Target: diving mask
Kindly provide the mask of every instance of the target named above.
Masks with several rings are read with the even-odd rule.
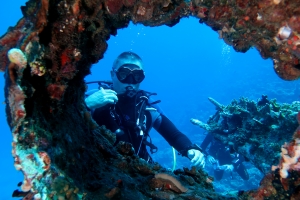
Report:
[[[136,84],[140,83],[144,80],[145,76],[145,72],[142,69],[136,68],[137,66],[133,64],[124,64],[126,65],[122,65],[117,71],[116,69],[112,70],[116,73],[118,79],[121,83],[132,84]],[[136,67],[133,69],[129,68],[133,66]]]

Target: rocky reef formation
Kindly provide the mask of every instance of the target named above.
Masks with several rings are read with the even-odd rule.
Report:
[[[183,17],[193,16],[199,18],[199,22],[206,24],[219,33],[226,43],[233,46],[236,51],[245,52],[252,46],[259,50],[263,58],[272,58],[274,62],[274,69],[279,76],[287,80],[295,80],[300,76],[299,66],[300,50],[299,41],[300,2],[296,0],[286,1],[265,0],[261,1],[247,0],[220,1],[214,0],[192,1],[172,0],[45,0],[30,0],[21,8],[24,16],[15,27],[9,28],[7,33],[0,38],[0,70],[5,72],[6,84],[5,88],[7,120],[13,134],[12,151],[16,169],[23,172],[25,178],[20,188],[28,195],[27,199],[74,199],[131,198],[133,194],[135,198],[143,199],[150,197],[160,199],[197,199],[204,197],[213,196],[211,187],[205,185],[208,181],[202,171],[178,172],[178,178],[184,183],[182,187],[171,178],[176,175],[167,175],[153,166],[147,166],[139,159],[122,155],[112,145],[113,137],[109,132],[98,127],[84,106],[84,93],[86,88],[84,77],[89,74],[91,65],[101,59],[107,47],[107,41],[111,35],[115,35],[118,29],[127,27],[130,21],[148,26],[168,25],[173,27]],[[207,193],[198,191],[200,187],[207,188]],[[186,187],[194,181],[196,182],[194,188]],[[259,126],[260,118],[253,122]],[[287,132],[293,131],[291,127]],[[191,179],[189,174],[194,174]]]
[[[212,98],[208,99],[216,106],[217,112],[205,123],[195,119],[191,119],[192,123],[201,127],[208,131],[208,133],[213,134],[215,138],[221,141],[233,151],[235,151],[243,155],[255,165],[259,170],[265,174],[270,171],[272,165],[277,165],[280,157],[279,153],[282,145],[287,141],[291,141],[293,131],[297,129],[298,124],[296,118],[297,114],[300,109],[300,102],[296,101],[291,104],[280,104],[276,102],[276,99],[268,100],[264,94],[261,99],[256,102],[243,97],[238,100],[234,100],[228,105],[223,105]]]
[[[292,139],[290,143],[286,143],[281,147],[280,161],[278,166],[272,166],[272,172],[268,173],[262,180],[258,189],[254,191],[241,192],[238,198],[247,199],[300,199],[300,188],[299,184],[300,178],[299,179],[300,164],[299,160],[300,156],[300,127],[299,125],[296,131],[295,131]],[[298,126],[300,123],[300,112],[297,116]]]
[[[299,146],[300,142],[299,138],[298,123],[300,106],[300,102],[296,101],[291,104],[278,104],[275,99],[269,100],[265,94],[257,102],[243,97],[238,100],[234,100],[228,105],[223,105],[212,98],[207,99],[216,106],[217,112],[209,118],[208,122],[204,123],[196,119],[191,119],[192,123],[204,129],[216,139],[227,145],[232,152],[237,152],[245,156],[246,159],[250,161],[261,171],[266,175],[261,182],[261,187],[254,194],[250,192],[244,193],[238,198],[249,198],[248,195],[260,199],[267,197],[280,198],[286,199],[299,197],[299,193],[300,189],[297,184],[299,180],[299,164],[298,159],[300,156]],[[285,142],[292,140],[291,144]],[[297,130],[294,135],[290,134]]]

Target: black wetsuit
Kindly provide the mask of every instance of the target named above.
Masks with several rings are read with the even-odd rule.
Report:
[[[119,127],[125,133],[121,135],[117,135],[117,139],[116,144],[120,141],[128,142],[132,144],[135,150],[135,153],[140,157],[149,162],[153,162],[152,159],[147,151],[145,142],[141,142],[143,137],[139,134],[139,130],[137,130],[136,123],[137,118],[135,97],[130,97],[123,95],[118,95],[118,101],[115,106],[113,105],[108,105],[102,108],[96,109],[93,113],[93,118],[99,126],[104,125],[114,133]],[[187,152],[192,144],[190,140],[182,133],[178,130],[175,126],[166,116],[161,113],[157,111],[151,111],[145,110],[143,120],[146,118],[146,128],[145,132],[148,133],[152,127],[165,138],[165,140],[179,152],[184,156],[187,156]],[[114,110],[114,113],[111,111]]]
[[[211,134],[208,134],[204,140],[201,145],[202,150],[205,151],[209,144],[211,143],[211,145],[209,149],[207,154],[210,155],[219,161],[219,165],[222,166],[220,165],[232,164],[234,168],[235,171],[239,174],[242,179],[247,180],[249,179],[249,175],[245,167],[242,162],[244,161],[244,157],[242,156],[238,156],[238,154],[235,154],[235,156],[232,156],[229,149],[221,142],[215,139],[214,138]],[[216,179],[217,180],[221,180],[223,176],[224,170],[216,169],[214,171],[214,175]]]

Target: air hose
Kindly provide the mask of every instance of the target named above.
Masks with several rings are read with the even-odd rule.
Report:
[[[175,170],[176,166],[176,153],[174,147],[172,147],[173,153],[173,165],[172,172]]]

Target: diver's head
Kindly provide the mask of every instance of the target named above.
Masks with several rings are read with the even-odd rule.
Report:
[[[140,84],[143,80],[145,78],[145,74],[143,70],[143,66],[142,59],[136,54],[132,52],[124,52],[118,56],[114,62],[112,67],[111,76],[113,84],[113,88],[117,93],[118,94],[123,94],[130,91],[138,91]]]

